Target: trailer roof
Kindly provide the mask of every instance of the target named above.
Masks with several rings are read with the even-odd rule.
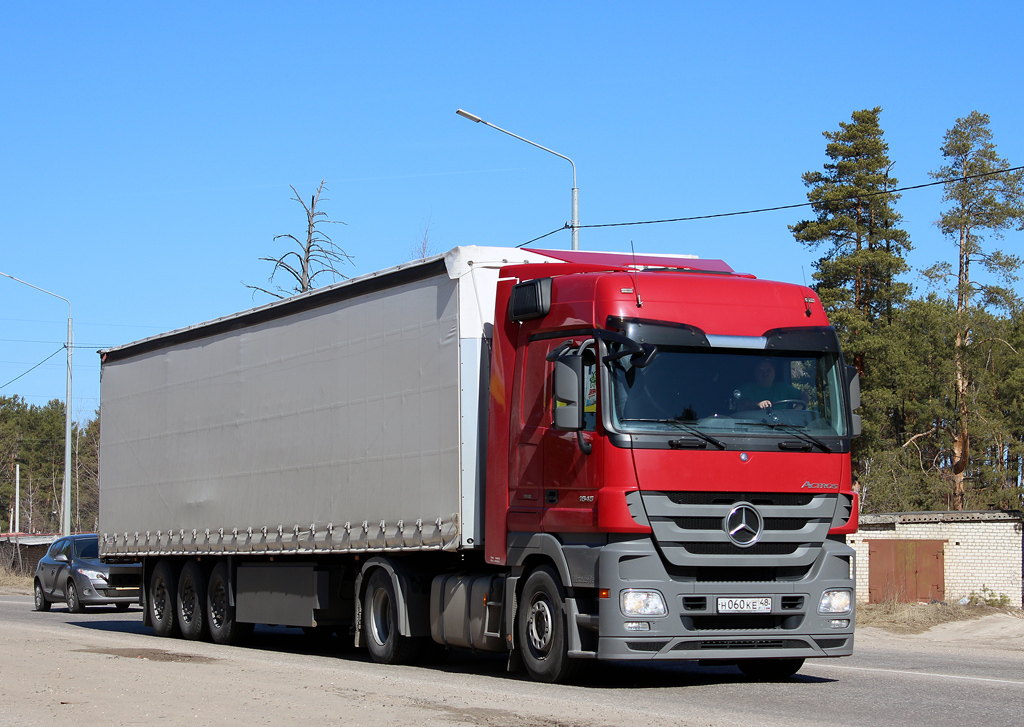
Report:
[[[720,260],[703,260],[690,255],[634,255],[630,253],[523,249],[482,246],[459,246],[443,254],[401,264],[233,314],[100,351],[101,361],[107,363],[219,334],[241,329],[378,291],[444,274],[453,279],[461,278],[477,267],[498,268],[508,265],[563,262],[621,267],[627,266],[671,268],[732,274],[733,269]]]

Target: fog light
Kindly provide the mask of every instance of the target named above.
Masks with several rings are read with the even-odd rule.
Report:
[[[844,629],[848,628],[850,624],[850,620],[846,619],[834,619],[829,622],[829,627],[836,629]]]
[[[845,613],[850,611],[851,607],[851,595],[849,590],[831,590],[823,592],[818,608],[818,612],[822,614],[835,613]]]
[[[620,598],[620,607],[624,616],[663,616],[667,614],[667,609],[661,593],[657,591],[635,590],[629,590],[621,591]]]
[[[625,622],[624,625],[625,630],[630,631],[650,631],[650,623],[646,622]]]

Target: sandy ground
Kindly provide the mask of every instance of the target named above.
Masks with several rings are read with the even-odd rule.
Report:
[[[1006,613],[997,613],[974,620],[950,622],[934,626],[926,632],[918,634],[896,636],[881,629],[870,627],[857,627],[857,644],[874,642],[891,641],[895,639],[910,644],[940,644],[962,649],[1024,652],[1024,618]]]
[[[684,712],[641,695],[643,690],[542,685],[504,674],[498,662],[456,663],[446,669],[380,666],[357,656],[343,658],[289,653],[285,650],[236,648],[156,638],[149,633],[133,633],[107,621],[102,610],[71,620],[28,612],[32,604],[8,598],[2,608],[18,611],[0,623],[0,725],[117,724],[191,722],[250,725],[296,723],[363,725],[401,724],[530,727],[573,727],[632,724],[657,725],[700,725],[729,723],[728,715],[717,706],[702,708],[693,705]],[[897,636],[873,627],[858,630],[858,645],[886,647],[898,642],[930,651],[980,650],[1024,653],[1024,619],[996,613],[975,621],[942,624],[921,635]],[[0,588],[0,597],[31,596],[26,588]],[[748,691],[756,686],[739,681],[735,688]]]

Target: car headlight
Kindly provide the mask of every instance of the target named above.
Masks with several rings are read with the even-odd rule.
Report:
[[[622,614],[628,617],[635,616],[663,616],[667,614],[667,609],[662,595],[659,591],[636,590],[623,590],[620,595],[620,606]]]
[[[91,580],[100,580],[106,582],[108,579],[107,574],[99,571],[82,567],[80,567],[75,570],[80,574]]]
[[[823,592],[818,609],[818,613],[822,614],[841,613],[846,613],[850,611],[851,607],[851,593],[847,590],[832,590]]]

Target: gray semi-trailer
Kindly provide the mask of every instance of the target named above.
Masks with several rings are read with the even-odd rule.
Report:
[[[856,433],[856,378],[849,375],[820,303],[809,289],[736,275],[723,262],[682,256],[646,256],[461,247],[447,253],[101,352],[100,547],[104,558],[143,562],[145,620],[161,635],[236,643],[258,622],[350,635],[379,662],[408,662],[429,643],[510,653],[536,680],[562,681],[586,658],[719,660],[759,675],[793,674],[807,657],[849,655],[853,644],[853,554],[842,535],[856,528],[856,500],[849,483],[849,438]],[[742,412],[734,379],[766,357],[790,393],[772,411]]]

